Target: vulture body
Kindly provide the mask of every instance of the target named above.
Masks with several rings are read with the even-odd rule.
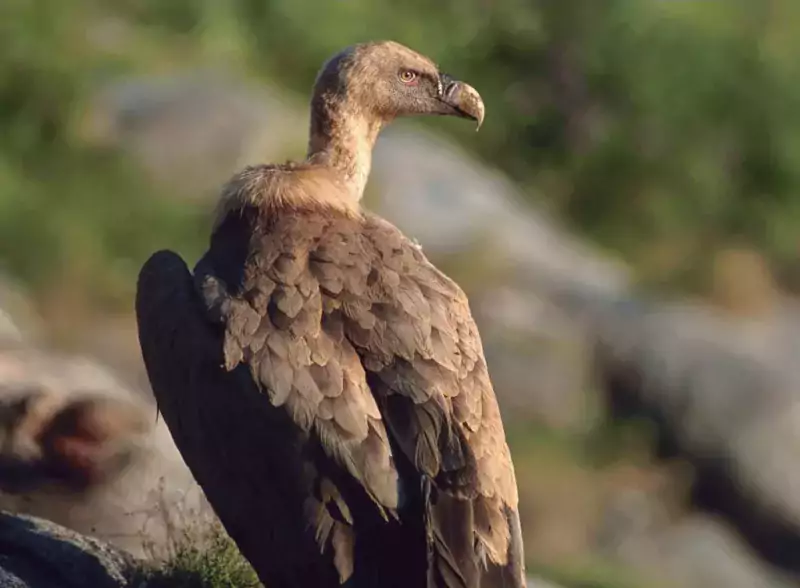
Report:
[[[440,72],[430,60],[395,42],[379,42],[352,46],[331,59],[320,72],[314,90],[308,158],[297,164],[251,166],[233,177],[223,190],[209,247],[192,272],[175,252],[158,251],[144,264],[139,277],[136,308],[143,359],[160,408],[177,445],[225,527],[268,588],[322,587],[521,587],[526,585],[514,470],[477,330],[463,291],[428,261],[419,248],[388,222],[359,208],[369,169],[372,148],[381,128],[398,116],[422,114],[453,115],[483,121],[483,105],[475,89]]]

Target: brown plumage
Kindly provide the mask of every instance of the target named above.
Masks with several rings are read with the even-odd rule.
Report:
[[[177,254],[161,250],[147,261],[140,274],[136,304],[143,356],[154,391],[178,446],[226,528],[269,588],[346,586],[524,587],[524,568],[514,472],[478,334],[464,292],[426,259],[421,250],[390,224],[358,206],[369,172],[372,148],[382,127],[398,116],[421,114],[455,115],[483,121],[483,105],[476,90],[439,72],[430,60],[397,43],[356,44],[325,64],[314,88],[308,158],[299,164],[253,166],[236,175],[223,189],[209,249],[191,273]]]

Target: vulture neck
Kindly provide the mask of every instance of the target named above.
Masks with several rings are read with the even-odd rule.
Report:
[[[344,97],[320,91],[312,101],[309,144],[307,158],[308,162],[334,170],[343,180],[349,198],[356,203],[362,198],[371,168],[372,151],[384,122],[376,117],[367,115],[361,108]]]

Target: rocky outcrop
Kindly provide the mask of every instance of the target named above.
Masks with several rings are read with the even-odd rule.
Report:
[[[695,465],[694,504],[700,508],[723,515],[736,526],[745,538],[767,559],[795,573],[800,573],[800,470],[796,467],[800,457],[800,311],[789,302],[774,309],[774,313],[755,319],[735,318],[701,305],[630,302],[616,302],[595,311],[594,328],[598,338],[598,369],[612,409],[619,418],[647,416],[659,426],[659,453],[665,457],[680,455]]]
[[[196,70],[171,75],[128,78],[103,88],[86,111],[80,131],[84,139],[98,144],[122,146],[138,160],[153,178],[167,185],[171,194],[189,200],[214,198],[219,184],[226,180],[232,169],[258,159],[279,160],[296,147],[305,148],[291,138],[295,128],[305,128],[306,113],[289,107],[283,94],[261,84],[247,83],[243,79],[218,70]]]
[[[135,561],[126,553],[96,539],[84,536],[76,532],[42,519],[0,512],[0,587],[9,588],[129,588]]]
[[[163,421],[158,419],[155,407],[123,384],[110,371],[88,358],[40,350],[24,344],[0,346],[0,508],[46,518],[78,531],[104,539],[139,556],[159,549],[182,524],[210,513],[202,494],[182,460]]]
[[[597,553],[619,562],[652,578],[660,578],[659,586],[673,586],[683,588],[750,588],[754,587],[773,588],[790,588],[797,585],[795,579],[763,561],[724,519],[695,513],[677,517],[653,496],[641,491],[628,491],[615,496],[605,514],[595,539]]]

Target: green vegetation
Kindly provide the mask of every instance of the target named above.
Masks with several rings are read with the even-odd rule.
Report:
[[[215,525],[203,530],[193,529],[174,539],[167,557],[161,561],[138,571],[132,585],[150,588],[257,588],[261,585],[254,571],[239,552],[235,544],[219,525]]]
[[[117,153],[92,147],[78,140],[76,128],[83,105],[99,76],[123,65],[93,52],[85,37],[85,20],[89,7],[52,0],[13,0],[0,4],[0,125],[4,129],[0,139],[0,269],[25,282],[41,299],[66,301],[73,295],[109,305],[130,304],[131,281],[155,243],[169,243],[186,248],[197,244],[199,214],[159,196],[134,167]]]

